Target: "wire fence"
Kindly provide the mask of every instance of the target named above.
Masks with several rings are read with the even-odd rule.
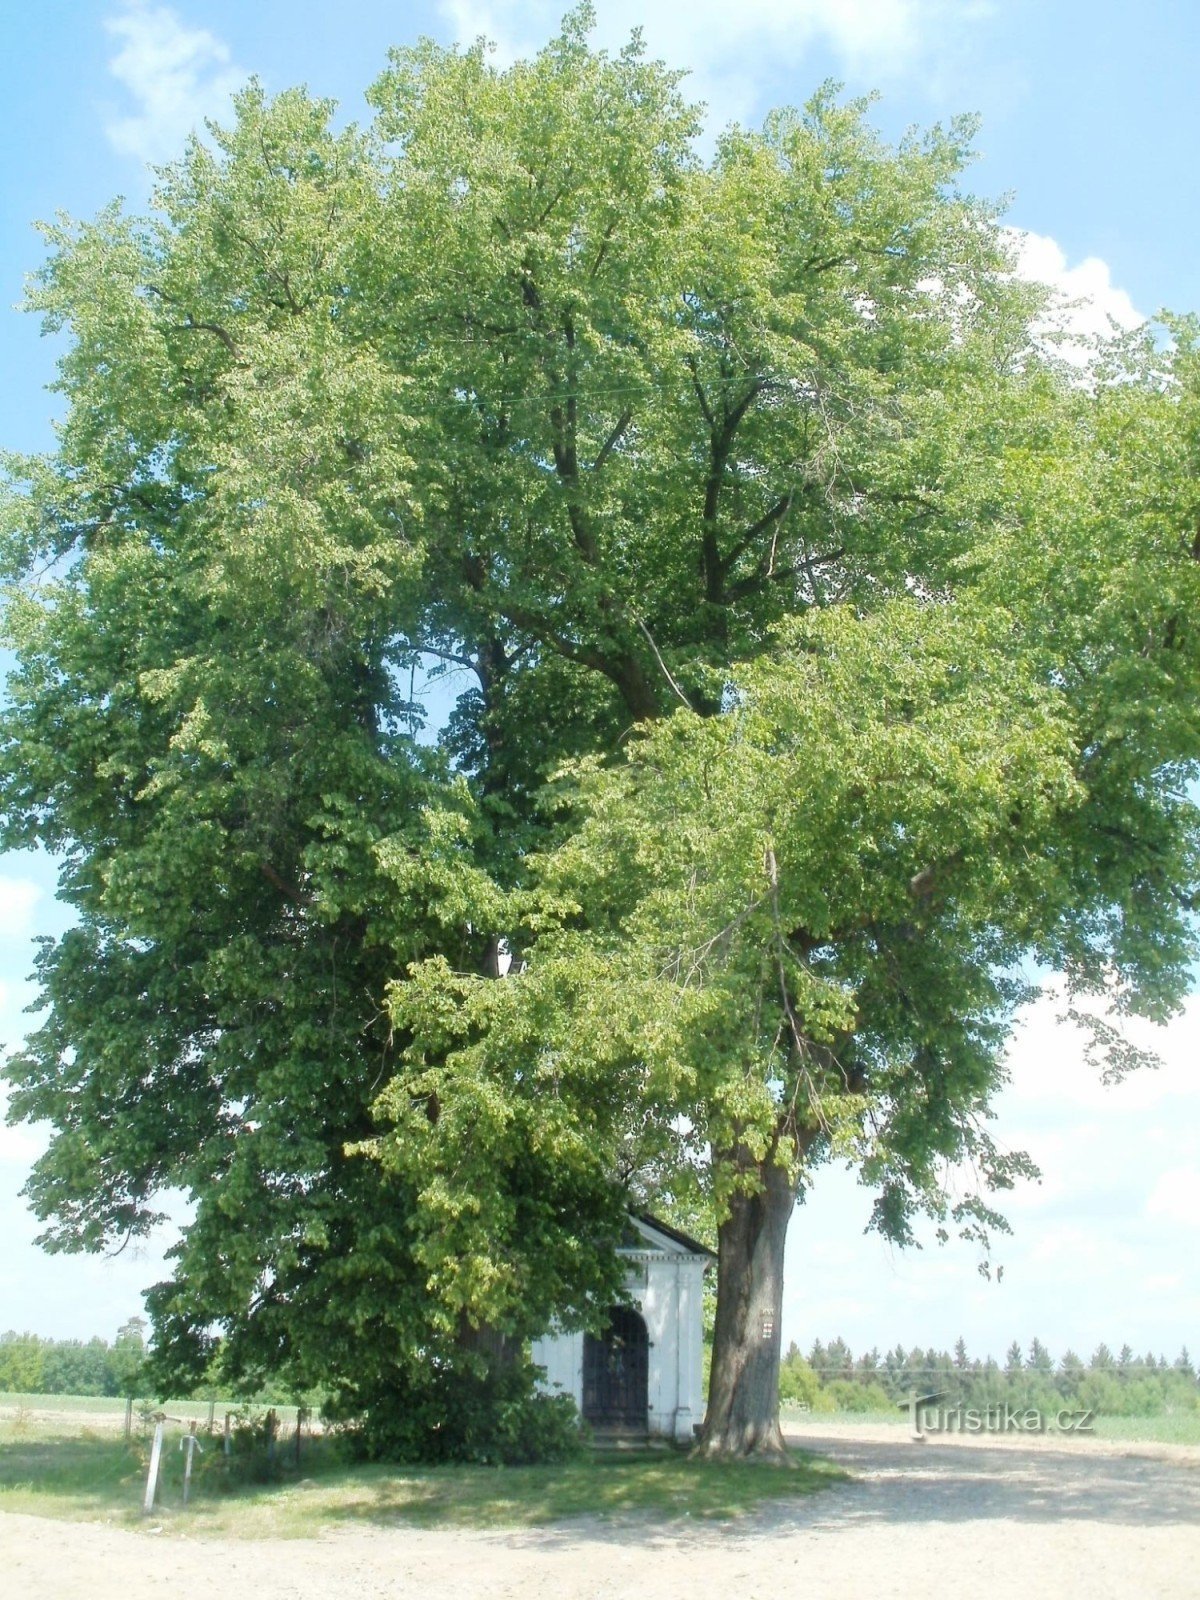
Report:
[[[188,1505],[195,1488],[223,1491],[241,1484],[270,1482],[308,1469],[322,1431],[315,1413],[307,1407],[244,1403],[229,1399],[169,1401],[29,1394],[0,1394],[0,1489],[52,1471],[57,1481],[103,1503],[140,1504],[145,1512]]]
[[[270,1413],[274,1415],[278,1432],[294,1429],[302,1413],[308,1426],[315,1426],[314,1413],[308,1407],[260,1402],[249,1403],[230,1398],[167,1400],[144,1398],[0,1392],[0,1426],[64,1437],[108,1436],[119,1433],[127,1438],[152,1432],[157,1419],[167,1419],[185,1431],[193,1427],[207,1434],[225,1429],[225,1418],[231,1418],[230,1427],[263,1424]]]

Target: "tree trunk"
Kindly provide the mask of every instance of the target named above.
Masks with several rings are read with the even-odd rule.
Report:
[[[757,1457],[784,1462],[788,1459],[779,1423],[779,1385],[784,1247],[796,1191],[787,1170],[769,1157],[761,1163],[738,1162],[741,1171],[755,1171],[760,1186],[757,1193],[732,1196],[728,1215],[718,1228],[718,1275],[716,1320],[707,1413],[697,1452],[707,1456]]]

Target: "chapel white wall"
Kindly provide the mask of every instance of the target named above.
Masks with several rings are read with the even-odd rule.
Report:
[[[691,1254],[645,1253],[632,1262],[625,1282],[629,1298],[645,1320],[650,1347],[648,1354],[648,1429],[652,1435],[690,1441],[704,1414],[702,1378],[702,1287],[706,1259]],[[569,1394],[582,1411],[583,1391],[583,1333],[545,1335],[532,1344],[533,1361],[545,1369],[544,1390]]]

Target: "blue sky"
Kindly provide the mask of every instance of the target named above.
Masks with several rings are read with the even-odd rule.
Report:
[[[770,105],[801,100],[829,76],[856,92],[881,91],[874,119],[887,136],[967,110],[984,118],[971,186],[987,197],[1010,196],[1009,222],[1022,231],[1023,267],[1087,302],[1072,314],[1086,327],[1110,315],[1126,325],[1161,308],[1200,310],[1200,263],[1194,172],[1200,141],[1200,16],[1178,0],[1078,0],[690,0],[684,4],[599,0],[598,42],[616,47],[640,23],[655,54],[688,71],[714,131],[730,120],[757,120]],[[998,1103],[997,1136],[1035,1155],[1045,1179],[1012,1197],[1003,1282],[983,1281],[967,1248],[898,1253],[861,1234],[870,1202],[848,1174],[828,1172],[792,1224],[783,1327],[785,1340],[844,1335],[855,1347],[888,1341],[949,1345],[961,1331],[973,1349],[1000,1352],[1014,1337],[1089,1352],[1100,1339],[1168,1352],[1200,1347],[1200,1276],[1194,1239],[1200,1206],[1200,1004],[1154,1035],[1164,1067],[1116,1088],[1102,1088],[1050,997],[1031,1012],[1011,1055],[1012,1084]],[[148,192],[147,162],[169,159],[199,117],[222,114],[230,90],[253,72],[273,91],[300,82],[339,101],[348,119],[366,116],[362,92],[383,65],[387,47],[428,33],[446,42],[487,34],[506,58],[544,41],[564,7],[539,0],[451,0],[425,5],[299,0],[180,0],[171,6],[122,0],[44,0],[7,16],[0,68],[0,146],[8,151],[0,215],[0,448],[35,451],[51,446],[53,348],[30,318],[8,311],[40,253],[32,222],[60,210],[87,217],[118,193],[138,208]],[[0,1323],[58,1336],[111,1335],[158,1275],[168,1234],[141,1253],[112,1261],[42,1256],[17,1191],[43,1140],[35,1129],[0,1129]],[[50,861],[13,854],[0,859],[0,1038],[12,1045],[25,1031],[33,937],[63,927]]]

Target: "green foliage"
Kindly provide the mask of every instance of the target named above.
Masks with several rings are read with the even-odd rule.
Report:
[[[133,222],[112,207],[91,224],[57,223],[31,303],[51,329],[70,329],[59,381],[69,408],[54,458],[12,462],[4,511],[5,637],[17,656],[3,716],[0,798],[8,847],[39,841],[62,855],[60,891],[77,923],[37,958],[47,1018],[8,1065],[11,1116],[48,1119],[57,1133],[27,1185],[49,1249],[95,1249],[147,1232],[164,1189],[184,1189],[196,1202],[170,1279],[150,1292],[156,1339],[146,1382],[175,1394],[211,1377],[252,1395],[270,1378],[294,1392],[335,1377],[365,1344],[364,1380],[381,1394],[433,1345],[454,1343],[464,1298],[454,1284],[440,1300],[427,1258],[439,1231],[429,1171],[387,1170],[362,1156],[376,1132],[373,1101],[397,1068],[397,1035],[384,1007],[386,988],[414,961],[435,955],[478,970],[504,924],[491,870],[519,846],[493,837],[494,818],[439,754],[414,742],[419,715],[401,689],[431,605],[421,503],[413,488],[421,408],[387,328],[370,326],[394,290],[361,277],[377,244],[383,151],[375,139],[330,129],[331,107],[293,91],[270,103],[254,86],[239,97],[235,124],[164,172],[149,222]],[[510,1140],[510,1193],[524,1193],[507,1240],[489,1214],[486,1248],[526,1290],[505,1329],[516,1336],[608,1291],[614,1186],[609,1177],[543,1183],[563,1149],[548,1149],[540,1165]],[[578,1215],[583,1246],[557,1247],[556,1207]],[[474,1324],[497,1309],[474,1285],[467,1313]]]
[[[986,1129],[1024,961],[1065,971],[1074,998],[1115,992],[1119,1010],[1168,1017],[1189,983],[1200,830],[1187,787],[1196,765],[1199,334],[1188,320],[1099,352],[1087,384],[1073,383],[1035,335],[1046,295],[1016,280],[996,214],[960,189],[973,127],[965,120],[887,145],[831,88],[698,156],[698,113],[636,40],[615,56],[589,48],[586,7],[534,59],[497,69],[483,48],[398,50],[370,92],[372,126],[337,130],[329,103],[247,88],[231,125],[163,171],[149,217],[56,222],[29,303],[64,341],[59,447],[48,459],[10,460],[0,523],[5,643],[16,657],[0,722],[0,843],[55,850],[75,925],[37,957],[44,1019],[7,1066],[11,1114],[55,1129],[27,1187],[48,1248],[96,1250],[148,1231],[168,1190],[195,1202],[169,1278],[148,1298],[156,1338],[146,1377],[164,1393],[207,1383],[327,1390],[339,1415],[379,1414],[375,1448],[415,1449],[443,1406],[457,1450],[524,1449],[525,1401],[478,1351],[600,1318],[620,1279],[612,1248],[630,1191],[715,1220],[775,1162],[805,1187],[825,1159],[850,1157],[876,1192],[874,1225],[904,1241],[920,1207],[977,1236],[1000,1223],[983,1194],[1030,1170]],[[431,661],[474,674],[438,746],[421,743],[417,676]],[[1115,1073],[1139,1060],[1105,1021],[1094,1024],[1097,1055]],[[982,1190],[950,1206],[946,1172],[969,1161]]]
[[[141,1331],[145,1320],[135,1317],[121,1327],[112,1346],[98,1337],[86,1342],[78,1340],[56,1340],[10,1331],[0,1334],[0,1390],[11,1393],[98,1396],[137,1395],[142,1389],[144,1351]]]
[[[1186,1350],[1174,1366],[1152,1356],[1133,1357],[1120,1367],[1102,1344],[1087,1367],[1071,1350],[1057,1363],[1036,1337],[1030,1344],[1031,1359],[1025,1363],[1019,1341],[1012,1342],[1003,1369],[993,1359],[971,1360],[961,1339],[953,1357],[942,1350],[897,1347],[882,1358],[874,1350],[856,1360],[843,1341],[815,1342],[806,1361],[794,1345],[781,1366],[780,1399],[804,1402],[814,1411],[833,1410],[856,1413],[902,1407],[911,1394],[939,1394],[946,1405],[983,1409],[990,1406],[1035,1407],[1050,1417],[1063,1407],[1084,1408],[1105,1417],[1200,1416],[1200,1392],[1194,1372],[1187,1370]]]
[[[844,1380],[833,1380],[822,1392],[838,1411],[854,1413],[865,1413],[888,1409],[894,1403],[886,1390],[879,1383],[857,1384]]]
[[[45,1381],[45,1356],[43,1342],[30,1333],[20,1334],[10,1330],[0,1336],[0,1388],[8,1392],[24,1394],[42,1392]]]
[[[779,1397],[782,1402],[798,1405],[811,1410],[833,1410],[835,1402],[825,1391],[817,1374],[794,1345],[782,1360],[780,1370]]]
[[[535,1371],[524,1362],[516,1361],[479,1371],[457,1364],[417,1371],[407,1384],[350,1409],[355,1418],[339,1434],[352,1459],[435,1463],[455,1461],[507,1466],[571,1460],[583,1447],[576,1406],[569,1396],[544,1394],[534,1389]],[[336,1422],[338,1411],[336,1402],[326,1413]]]
[[[143,1332],[146,1325],[144,1317],[132,1317],[118,1329],[113,1350],[113,1364],[120,1394],[134,1397],[139,1391],[143,1374],[146,1353]]]

